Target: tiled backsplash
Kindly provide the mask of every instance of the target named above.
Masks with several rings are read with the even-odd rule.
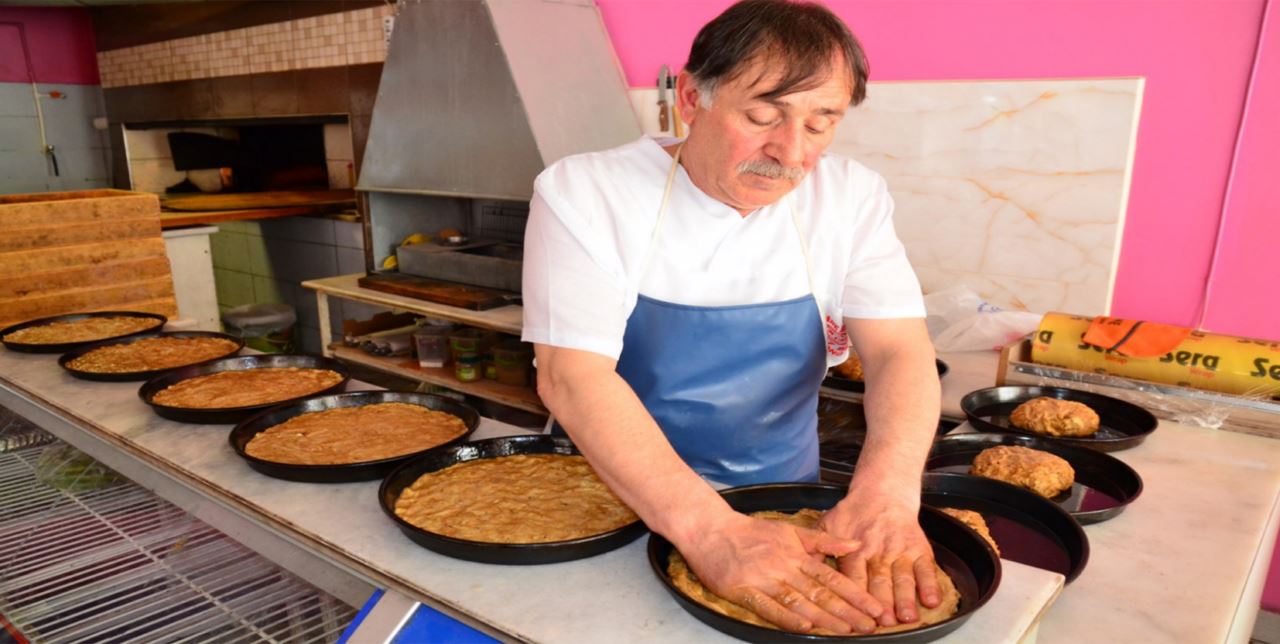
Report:
[[[47,143],[54,145],[59,169],[55,175],[51,159],[42,151],[39,124],[31,83],[0,83],[0,193],[8,194],[50,191],[83,190],[110,186],[109,151],[106,135],[93,127],[92,120],[105,114],[102,91],[99,86],[52,83],[39,83],[39,93],[60,92],[63,97],[56,100],[47,96],[40,98]]]
[[[219,224],[219,232],[211,236],[211,247],[219,307],[221,311],[240,305],[253,303],[284,302],[296,307],[302,350],[316,353],[320,351],[319,323],[315,293],[299,285],[303,280],[364,272],[363,229],[361,223],[308,217],[292,217],[272,220],[237,222]],[[339,330],[344,317],[366,318],[381,310],[334,298],[330,302],[331,323]]]
[[[847,115],[830,150],[856,159],[884,176],[896,203],[895,226],[927,293],[963,284],[996,303],[1039,312],[1059,309],[1081,314],[1107,313],[1123,225],[1142,90],[1142,79],[1102,79],[1094,80],[1060,80],[870,83],[867,101]],[[657,134],[656,89],[632,89],[632,100],[646,133]]]
[[[329,187],[333,189],[343,189],[353,187],[354,164],[354,152],[350,124],[340,124],[325,124],[323,130],[325,154],[329,180]]]
[[[385,60],[386,50],[383,18],[394,15],[394,5],[383,6],[303,18],[100,52],[98,58],[102,86],[106,88],[218,77],[381,62]]]

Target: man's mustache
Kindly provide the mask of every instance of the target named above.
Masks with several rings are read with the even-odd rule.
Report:
[[[788,168],[776,162],[767,160],[748,160],[739,165],[737,170],[739,174],[753,174],[773,179],[786,179],[794,182],[804,178],[804,169],[799,167]]]

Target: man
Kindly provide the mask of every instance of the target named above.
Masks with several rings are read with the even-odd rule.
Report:
[[[657,532],[672,540],[707,587],[791,631],[819,628],[846,633],[916,620],[916,598],[933,607],[939,598],[931,550],[917,522],[921,471],[939,414],[939,387],[918,283],[892,228],[892,201],[881,177],[853,161],[824,154],[844,113],[864,98],[868,66],[860,46],[840,20],[821,6],[777,0],[747,0],[734,5],[700,30],[677,86],[677,102],[690,133],[686,141],[644,139],[613,150],[565,158],[540,174],[531,206],[524,257],[524,339],[535,343],[541,398],[607,484]],[[822,531],[803,530],[735,514],[699,475],[725,484],[817,480],[816,408],[818,387],[829,365],[842,361],[850,338],[865,367],[868,439],[846,498],[823,518]],[[822,554],[840,557],[841,575],[820,563]]]

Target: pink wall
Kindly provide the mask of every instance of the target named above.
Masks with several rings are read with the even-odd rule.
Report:
[[[1208,286],[1206,312],[1202,326],[1211,330],[1280,340],[1280,312],[1274,304],[1273,295],[1280,286],[1280,196],[1280,182],[1276,179],[1280,166],[1280,9],[1275,1],[1268,4],[1256,60],[1229,191],[1223,214],[1223,227],[1218,252]],[[1280,611],[1280,578],[1271,600]]]
[[[4,8],[0,9],[0,23],[18,22],[24,25],[28,45],[30,49],[37,82],[93,85],[99,83],[92,27],[88,10],[81,8]],[[14,28],[6,25],[0,25],[0,82],[26,82],[30,80]]]
[[[868,51],[873,80],[1013,79],[1059,77],[1138,76],[1147,77],[1130,199],[1113,304],[1113,314],[1192,326],[1198,320],[1265,0],[1145,0],[1008,2],[1000,0],[829,0],[827,4],[849,23]],[[730,0],[597,0],[627,77],[633,86],[651,86],[662,63],[681,66],[697,28],[730,4]],[[1267,302],[1272,320],[1280,316],[1280,302],[1271,297]]]

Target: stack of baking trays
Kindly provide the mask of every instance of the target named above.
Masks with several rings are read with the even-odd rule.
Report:
[[[940,420],[926,465],[922,498],[924,505],[942,509],[978,530],[1002,558],[1064,574],[1068,584],[1082,573],[1088,561],[1089,547],[1085,526],[1115,517],[1140,496],[1143,486],[1141,476],[1112,453],[1140,445],[1159,425],[1154,415],[1136,404],[1103,395],[1061,387],[1007,386],[975,390],[960,400],[967,422]],[[823,397],[818,405],[822,480],[847,485],[867,436],[867,423],[861,403]],[[861,381],[835,382],[842,375],[833,371],[824,386],[860,391]]]
[[[339,363],[313,356],[237,356],[239,343],[196,354],[152,342],[165,361],[149,354],[147,340],[221,339],[218,334],[165,334],[155,331],[164,320],[82,323],[111,326],[114,338],[71,337],[54,325],[105,318],[146,318],[139,313],[73,315],[30,322],[0,331],[4,343],[13,350],[64,352],[58,363],[76,377],[94,380],[145,380],[138,395],[157,414],[172,421],[230,425],[229,448],[261,474],[301,484],[382,479],[377,498],[388,519],[411,541],[447,556],[494,564],[547,564],[593,556],[628,544],[646,533],[644,524],[596,475],[568,438],[539,435],[467,441],[481,420],[472,408],[440,396],[386,391],[343,393],[348,375]],[[1137,474],[1101,450],[1132,447],[1154,429],[1155,420],[1129,404],[1067,391],[1038,388],[1002,388],[971,393],[963,403],[973,425],[987,433],[941,436],[951,425],[941,425],[926,474],[920,522],[934,549],[947,603],[912,625],[867,636],[877,641],[930,641],[953,631],[992,597],[1001,581],[1000,556],[1060,572],[1070,581],[1080,574],[1088,558],[1088,544],[1080,523],[1104,520],[1120,512],[1142,489]],[[726,602],[703,587],[668,540],[650,534],[646,551],[653,573],[681,607],[715,629],[748,641],[825,641],[845,638],[817,633],[798,635],[780,631],[743,607]],[[732,507],[779,521],[810,525],[844,496],[843,484],[761,484],[722,491]],[[1026,434],[1011,421],[1014,406],[1035,397],[1084,401],[1101,417],[1100,430],[1068,439]],[[1073,480],[1064,484],[1059,471],[1049,469],[1057,488],[1038,494],[1007,472],[976,476],[969,474],[988,448],[1032,449],[1074,469]],[[860,415],[824,406],[820,424],[825,455],[842,440],[840,461],[854,463],[861,446]],[[1023,487],[992,479],[991,475],[1022,483]]]

